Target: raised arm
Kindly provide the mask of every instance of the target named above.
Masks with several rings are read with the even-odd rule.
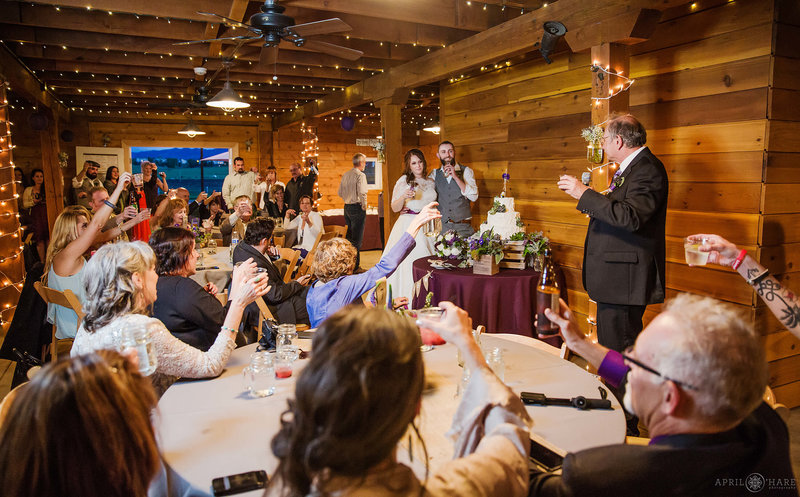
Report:
[[[701,245],[698,250],[710,252],[708,262],[728,267],[734,268],[757,293],[777,319],[794,335],[800,339],[800,298],[790,289],[779,282],[774,276],[770,275],[768,270],[747,253],[738,248],[735,244],[715,234],[695,234],[688,238],[699,241],[705,237],[710,243],[705,246]]]
[[[96,237],[101,231],[106,222],[113,211],[113,206],[117,201],[122,191],[131,180],[131,173],[124,172],[120,177],[116,188],[107,201],[98,210],[85,230],[74,240],[65,247],[53,260],[53,268],[57,275],[70,275],[75,273],[80,267],[82,256],[92,245]]]
[[[427,205],[413,218],[406,231],[410,235],[415,238],[420,228],[427,222],[432,219],[441,218],[441,214],[437,207],[439,202],[432,202]]]

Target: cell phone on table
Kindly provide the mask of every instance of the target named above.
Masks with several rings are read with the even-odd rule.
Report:
[[[551,449],[531,438],[530,441],[529,462],[533,465],[538,467],[546,471],[555,471],[561,468],[563,463],[563,456]]]
[[[265,488],[268,481],[267,473],[263,470],[259,470],[212,479],[212,488],[214,496],[227,496]]]

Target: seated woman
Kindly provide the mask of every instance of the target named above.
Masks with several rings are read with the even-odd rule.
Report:
[[[317,327],[327,317],[347,305],[356,301],[361,295],[374,286],[378,279],[391,275],[397,267],[413,249],[416,244],[415,238],[418,231],[427,221],[441,217],[435,201],[425,206],[410,222],[406,231],[394,246],[384,254],[375,266],[363,273],[352,275],[355,267],[356,249],[352,244],[343,238],[334,238],[319,244],[313,262],[314,273],[318,280],[309,290],[306,301],[308,312],[312,327]]]
[[[319,213],[312,211],[312,202],[310,196],[304,195],[299,198],[300,213],[293,220],[289,221],[287,216],[284,221],[284,229],[297,229],[297,244],[292,247],[301,251],[301,257],[305,258],[310,250],[312,250],[316,241],[317,237],[324,229],[322,217]]]
[[[158,276],[155,271],[155,254],[149,246],[142,242],[119,242],[101,247],[86,265],[84,284],[85,295],[84,308],[85,316],[74,342],[71,352],[73,356],[87,353],[100,349],[121,347],[121,335],[124,330],[143,327],[148,330],[158,364],[152,380],[160,394],[179,377],[199,378],[216,376],[221,373],[235,344],[235,339],[242,314],[246,306],[269,290],[267,279],[255,274],[255,263],[249,261],[234,269],[229,310],[214,342],[206,353],[176,339],[160,320],[146,316],[147,309],[156,301]]]
[[[46,254],[43,282],[48,287],[61,291],[68,289],[75,293],[79,301],[84,302],[84,276],[86,261],[83,255],[89,250],[113,211],[114,206],[124,188],[131,180],[131,173],[123,173],[114,191],[109,198],[107,203],[102,204],[93,217],[83,206],[69,206],[58,216],[55,222],[51,239]],[[48,308],[47,320],[57,325],[56,338],[74,338],[78,330],[77,316],[72,310],[49,303]]]
[[[247,224],[243,241],[237,245],[233,253],[233,263],[251,259],[261,268],[265,268],[272,289],[264,296],[264,300],[279,323],[310,324],[306,307],[306,294],[308,290],[307,284],[310,279],[310,275],[303,276],[295,280],[285,283],[279,270],[271,260],[268,252],[274,228],[274,221],[270,219],[258,218]],[[256,315],[258,315],[257,308],[248,310]]]
[[[288,208],[288,204],[284,201],[285,197],[285,187],[280,183],[273,185],[269,195],[275,199],[266,201],[266,207],[267,213],[270,218],[284,219],[286,216]]]
[[[168,200],[164,200],[159,206],[154,216],[154,223],[153,230],[169,227],[175,227],[188,228],[188,205],[183,199],[173,198]]]
[[[214,296],[218,290],[214,284],[210,282],[205,288],[189,277],[196,273],[196,263],[199,256],[195,246],[194,234],[186,229],[174,227],[164,227],[151,235],[150,245],[156,255],[156,272],[159,276],[156,287],[157,295],[152,311],[152,316],[161,321],[172,334],[180,340],[203,351],[208,351],[215,341],[224,322],[226,311],[218,299]]]
[[[446,311],[441,321],[423,323],[459,348],[472,375],[453,422],[453,430],[458,433],[453,460],[446,463],[421,483],[411,469],[397,461],[398,442],[411,429],[418,433],[414,420],[419,412],[425,376],[419,330],[410,320],[383,309],[353,307],[339,311],[321,325],[313,338],[311,359],[298,376],[294,397],[281,419],[282,428],[270,443],[279,464],[267,495],[449,496],[524,496],[528,489],[529,416],[519,398],[493,374],[471,334],[471,320],[463,310],[448,302],[441,302]]]
[[[105,350],[48,364],[28,383],[12,391],[16,393],[8,404],[8,415],[0,421],[0,474],[4,495],[38,497],[57,496],[106,496],[111,497],[177,495],[188,496],[205,494],[195,489],[167,466],[162,465],[151,419],[157,400],[150,382],[141,376],[134,365],[117,352]]]

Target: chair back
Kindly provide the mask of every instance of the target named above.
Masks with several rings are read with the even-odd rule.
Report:
[[[34,287],[45,303],[57,305],[70,309],[77,314],[77,322],[79,323],[83,320],[84,316],[82,309],[82,305],[77,297],[71,290],[67,289],[62,292],[45,286],[45,285],[38,281],[34,283]],[[50,346],[50,353],[52,362],[57,359],[57,344],[58,340],[56,336],[57,327],[55,322],[52,327],[52,334]],[[42,355],[43,361],[46,355],[46,347]]]
[[[264,297],[258,297],[255,301],[259,310],[259,315],[257,329],[257,341],[259,341],[263,334],[263,323],[264,319],[269,319],[276,320],[272,314],[263,298]]]
[[[280,256],[288,262],[285,273],[283,279],[284,282],[287,283],[291,281],[293,273],[298,261],[300,256],[300,252],[298,250],[294,250],[290,248],[282,248],[280,251]]]
[[[285,235],[274,235],[273,237],[273,241],[274,245],[280,247],[284,247],[285,245]]]
[[[334,225],[327,226],[327,224],[324,228],[325,233],[334,233],[334,237],[346,237],[347,228],[346,226]]]
[[[302,276],[311,272],[311,267],[314,258],[315,252],[324,234],[323,231],[320,231],[311,250],[309,250],[300,267],[297,272],[297,277]]]
[[[336,232],[330,231],[331,232],[327,232],[321,233],[320,241],[326,241],[334,238],[338,236],[337,235]]]
[[[371,307],[386,308],[387,296],[387,288],[386,277],[376,280],[376,285],[361,296],[363,302],[366,307]],[[374,294],[374,303],[372,297]]]
[[[215,297],[224,307],[227,303],[228,299],[228,295],[227,291],[223,291],[225,292],[218,292],[215,296]]]

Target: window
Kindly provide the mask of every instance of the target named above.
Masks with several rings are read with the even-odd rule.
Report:
[[[158,167],[158,172],[166,172],[168,185],[172,189],[183,187],[190,191],[190,198],[195,198],[202,190],[210,194],[214,191],[221,192],[224,179],[229,173],[228,163],[231,150],[223,148],[185,148],[163,147],[131,147],[131,161],[133,173],[141,172],[141,161],[149,161],[155,163]]]

